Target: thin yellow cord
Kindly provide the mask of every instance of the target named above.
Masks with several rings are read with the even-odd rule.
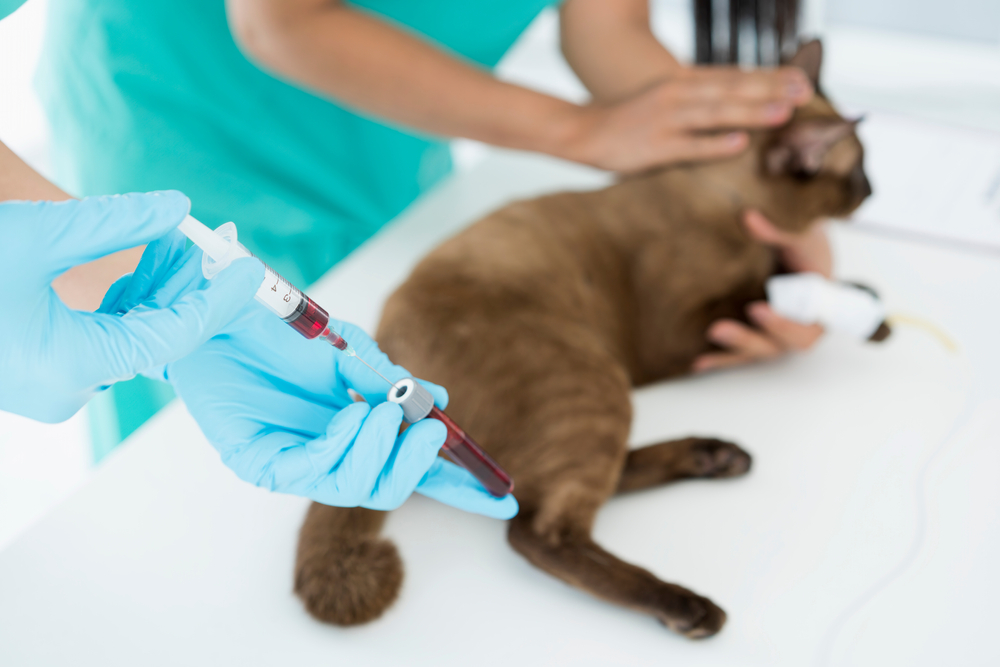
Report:
[[[952,353],[957,353],[959,348],[957,344],[943,330],[926,320],[913,316],[902,314],[890,314],[887,318],[888,323],[892,328],[899,324],[910,325],[922,329],[936,338]]]

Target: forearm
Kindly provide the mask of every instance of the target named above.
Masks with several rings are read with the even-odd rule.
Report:
[[[507,147],[558,153],[559,133],[566,131],[566,120],[580,108],[566,102],[527,89],[497,81],[490,74],[449,55],[430,44],[379,19],[326,0],[226,0],[232,31],[247,53],[265,67],[291,81],[374,117],[440,136],[469,138]]]
[[[71,197],[39,174],[24,162],[4,144],[0,141],[0,201],[13,200],[65,200]]]
[[[74,309],[93,310],[99,306],[105,292],[114,280],[134,269],[144,248],[140,247],[110,255],[99,260],[72,268],[53,282],[53,287],[66,305]],[[36,172],[0,141],[0,201],[11,200],[42,200],[59,201],[70,199],[69,195]]]
[[[655,37],[650,29],[648,0],[566,0],[560,11],[561,49],[568,63],[598,102],[613,103],[629,97],[668,77],[680,67],[679,63]]]

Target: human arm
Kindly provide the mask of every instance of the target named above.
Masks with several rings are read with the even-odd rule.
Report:
[[[779,357],[789,352],[806,350],[813,346],[823,334],[824,330],[820,324],[803,325],[777,315],[765,300],[748,304],[747,315],[753,327],[731,319],[718,320],[711,325],[707,333],[708,339],[723,348],[723,351],[702,354],[694,361],[692,372],[705,372]],[[828,278],[832,275],[832,255],[825,230],[818,224],[799,236],[776,229],[760,212],[748,211],[744,217],[744,223],[749,233],[760,242],[778,249],[785,267],[792,272],[816,272]]]
[[[92,311],[98,307],[105,292],[114,281],[127,272],[133,271],[144,249],[140,246],[123,250],[81,265],[70,268],[52,282],[53,288],[67,306],[74,309]],[[37,173],[0,141],[0,202],[10,200],[45,201],[64,201],[72,197]]]
[[[603,103],[610,103],[624,99],[676,74],[683,67],[656,38],[651,29],[648,0],[566,0],[560,7],[560,46],[565,59],[596,100]]]
[[[449,55],[424,40],[378,18],[331,0],[227,0],[226,6],[232,32],[245,52],[260,65],[284,78],[367,114],[432,134],[470,138],[505,147],[538,151],[616,171],[637,171],[666,162],[734,154],[746,147],[747,138],[742,132],[703,136],[691,130],[744,125],[773,125],[786,119],[792,104],[807,100],[812,91],[798,70],[718,73],[693,83],[687,75],[648,90],[634,90],[629,98],[609,104],[578,105],[494,79],[488,72]],[[719,104],[718,95],[735,100],[749,98],[750,103]]]

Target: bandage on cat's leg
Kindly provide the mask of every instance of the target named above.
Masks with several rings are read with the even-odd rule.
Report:
[[[618,493],[646,489],[679,480],[695,478],[722,478],[739,476],[748,472],[751,466],[751,458],[749,454],[733,443],[709,438],[690,437],[682,439],[664,442],[632,450],[628,453],[618,486]]]
[[[397,598],[403,576],[402,563],[395,545],[379,535],[387,513],[361,508],[342,508],[313,503],[310,507],[300,533],[295,569],[295,592],[303,602],[308,612],[318,620],[338,625],[354,625],[368,622],[380,616]]]
[[[536,510],[522,506],[521,512],[510,522],[508,536],[511,545],[534,565],[565,582],[604,600],[654,616],[672,630],[692,638],[701,638],[716,634],[726,621],[726,613],[710,600],[680,586],[662,581],[646,570],[626,562],[609,553],[590,538],[590,525],[598,504],[588,505],[583,497],[581,502],[572,502],[572,493],[564,493],[558,502],[566,511],[555,517],[550,506]]]

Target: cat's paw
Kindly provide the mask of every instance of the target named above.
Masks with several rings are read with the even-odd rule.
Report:
[[[752,460],[750,455],[735,444],[721,440],[704,438],[699,439],[692,443],[690,450],[691,459],[690,464],[696,477],[713,478],[735,477],[747,473],[750,469]]]
[[[302,600],[308,612],[318,620],[338,625],[354,625],[368,622],[378,617],[395,601],[402,583],[403,567],[397,549],[390,541],[383,539],[365,539],[357,542],[346,541],[320,553],[300,560],[296,567],[295,592]]]
[[[689,638],[696,639],[708,637],[718,633],[726,622],[726,613],[709,599],[678,586],[667,584],[662,599],[662,611],[658,616],[660,621],[670,629]]]

